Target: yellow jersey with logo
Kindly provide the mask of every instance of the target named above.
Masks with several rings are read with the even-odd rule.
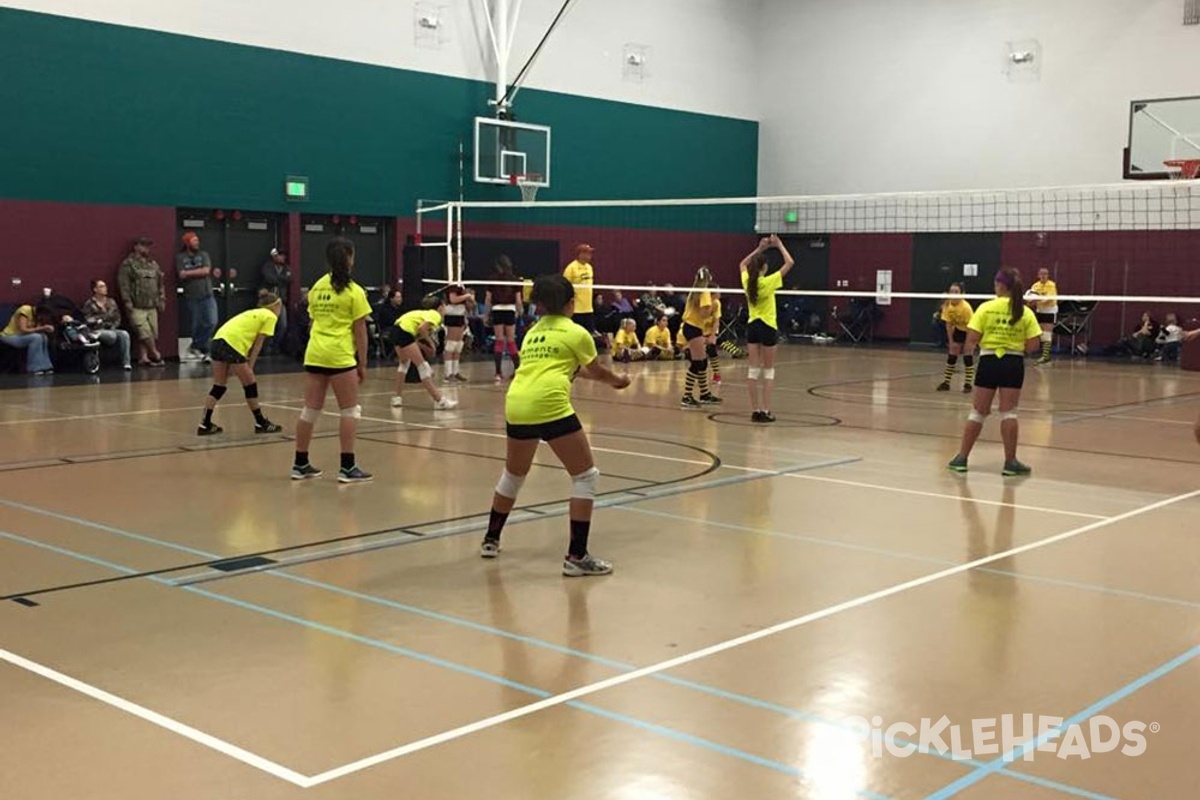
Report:
[[[520,352],[520,363],[506,396],[506,422],[516,425],[534,425],[557,421],[575,414],[570,398],[571,384],[578,369],[595,361],[597,357],[596,345],[590,333],[581,326],[561,315],[550,315],[542,318],[527,331]]]
[[[1027,340],[1040,337],[1041,330],[1033,311],[1022,303],[1020,316],[1014,321],[1011,316],[1011,302],[1009,298],[997,298],[981,304],[971,317],[968,328],[981,334],[979,346],[982,351],[993,351],[999,358],[1009,354],[1024,355]]]
[[[747,294],[750,322],[760,320],[773,329],[777,329],[777,313],[775,299],[775,293],[783,287],[783,278],[781,273],[777,271],[768,276],[758,277],[758,297],[757,302],[751,303]],[[743,289],[748,287],[752,275],[746,270],[741,276]]]
[[[1053,314],[1058,312],[1057,296],[1058,292],[1056,283],[1052,280],[1034,282],[1029,289],[1029,293],[1045,299],[1035,300],[1034,304],[1038,312]]]
[[[563,274],[575,287],[575,313],[584,314],[593,312],[593,292],[592,285],[594,281],[594,272],[591,264],[585,264],[576,260],[568,264]]]
[[[409,311],[398,318],[395,325],[416,338],[421,325],[428,323],[435,331],[442,323],[442,316],[437,310],[429,309]]]
[[[957,330],[966,331],[973,314],[972,306],[964,299],[957,302],[946,301],[941,308],[940,317],[942,321],[947,323]]]
[[[668,328],[659,328],[657,325],[652,327],[646,332],[645,339],[645,344],[647,347],[658,348],[663,350],[670,349],[671,345],[670,333]]]
[[[270,337],[274,335],[278,317],[268,308],[254,308],[238,314],[230,319],[216,331],[214,338],[223,340],[233,349],[242,356],[248,356],[258,336]]]
[[[353,328],[357,321],[370,315],[371,309],[365,292],[361,286],[352,281],[340,292],[334,291],[330,274],[325,274],[311,287],[308,297],[308,310],[312,322],[309,341],[305,355],[304,365],[335,369],[343,369],[356,366],[357,358]]]

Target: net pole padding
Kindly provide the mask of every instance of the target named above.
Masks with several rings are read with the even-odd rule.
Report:
[[[881,293],[877,291],[827,290],[783,290],[776,291],[775,296],[798,297],[849,298],[876,298],[928,300],[944,301],[952,298],[984,301],[996,299],[995,294],[966,294],[950,295],[942,293],[896,292]],[[1166,304],[1172,303],[1189,304],[1200,304],[1200,297],[1129,296],[1121,295],[1076,295],[1060,294],[1052,298],[1058,301],[1086,302]],[[667,292],[666,285],[640,285],[594,284],[590,286],[594,290],[633,292],[642,293],[652,290],[662,293]],[[504,286],[525,287],[524,282],[508,281],[471,280],[461,282],[468,287]],[[703,290],[713,294],[745,296],[743,289],[722,287]],[[692,291],[691,287],[674,286],[671,291],[684,296]],[[426,283],[445,284],[435,279],[425,279]]]
[[[453,249],[449,244],[454,240],[455,232],[455,223],[456,215],[460,211],[452,204],[447,204],[447,235],[446,258],[446,272],[449,284],[454,281],[454,256]]]

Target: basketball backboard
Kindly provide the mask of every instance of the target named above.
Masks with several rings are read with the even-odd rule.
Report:
[[[474,163],[475,181],[479,183],[510,184],[514,175],[536,175],[540,177],[529,182],[533,185],[546,188],[550,185],[551,133],[550,127],[506,120],[477,117],[475,121],[474,150]]]
[[[1130,107],[1129,137],[1124,174],[1125,179],[1161,180],[1170,177],[1164,162],[1169,160],[1200,158],[1200,96],[1163,99],[1134,101]]]

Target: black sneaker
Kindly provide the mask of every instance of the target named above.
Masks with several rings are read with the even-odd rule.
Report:
[[[754,423],[765,423],[766,421],[764,418],[763,412],[759,411],[754,411],[751,416],[751,421]]]
[[[946,392],[950,391],[951,387],[950,383],[947,380],[937,386],[936,390],[940,392]]]
[[[320,478],[324,473],[309,463],[302,466],[293,466],[291,473],[291,480],[302,480]]]
[[[971,394],[973,391],[973,386],[970,384],[964,384],[962,391],[963,394]]]
[[[967,457],[960,455],[956,455],[947,465],[948,469],[955,472],[964,473],[968,472],[968,461]]]
[[[223,432],[223,428],[212,423],[202,424],[197,427],[197,435],[202,436],[209,436],[219,434]]]
[[[701,396],[699,399],[700,404],[705,405],[718,405],[723,403],[723,399],[710,393]]]
[[[282,432],[282,427],[279,425],[266,420],[263,424],[256,424],[254,430],[256,434],[272,434]]]
[[[761,414],[762,419],[760,420],[764,423],[772,423],[776,422],[776,417],[769,411],[762,411]]]
[[[371,481],[374,475],[366,472],[356,465],[348,469],[343,468],[339,470],[338,481],[342,483],[358,483]]]
[[[690,409],[699,409],[702,407],[700,402],[689,395],[681,398],[680,404],[681,408]]]
[[[1032,471],[1031,467],[1019,461],[1014,459],[1005,462],[1001,475],[1008,477],[1030,475]]]

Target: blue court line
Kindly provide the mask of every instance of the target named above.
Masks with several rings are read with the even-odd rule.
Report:
[[[1132,695],[1146,686],[1158,680],[1200,656],[1200,644],[1134,680],[1112,693],[1065,720],[1058,729],[1048,731],[1029,742],[1018,745],[1005,754],[926,797],[925,800],[945,800],[958,794],[965,789],[1004,769],[1007,763],[1013,763],[1027,752],[1038,747],[1073,725],[1080,725],[1107,708]],[[1012,777],[1019,773],[1007,772]]]
[[[379,597],[358,592],[296,575],[273,573],[279,577],[378,605],[448,623],[586,660],[621,671],[633,671],[636,666],[479,623]],[[543,698],[550,695],[546,692],[453,663],[418,653],[253,604],[192,587],[174,587],[167,579],[151,576],[154,582],[203,596],[361,643],[490,681]],[[724,754],[795,776],[801,774],[796,768],[688,734],[572,700],[568,705]],[[650,677],[664,682],[788,717],[842,730],[850,730],[844,723],[746,695],[661,673]],[[127,574],[137,574],[132,568],[10,533],[0,531],[0,537]],[[901,737],[888,739],[899,746],[916,746],[916,752],[965,766],[984,767],[986,763],[971,759],[956,759],[951,755],[924,748]],[[1080,790],[1038,778],[1040,784],[1070,792]],[[1005,772],[1009,777],[1028,782],[1035,782],[1022,774]]]
[[[381,650],[497,684],[543,699],[552,696],[549,692],[444,659],[425,654],[318,622],[238,599],[194,587],[171,587],[257,613]],[[807,774],[798,768],[668,727],[578,701],[568,701],[567,706],[683,743],[691,745],[794,777],[804,778]],[[39,548],[129,574],[138,572],[131,568],[9,533],[0,531],[1,538]],[[889,796],[876,793],[866,789],[855,789],[856,794],[869,800],[897,800]],[[150,577],[153,582],[170,587],[169,583],[158,577]]]

